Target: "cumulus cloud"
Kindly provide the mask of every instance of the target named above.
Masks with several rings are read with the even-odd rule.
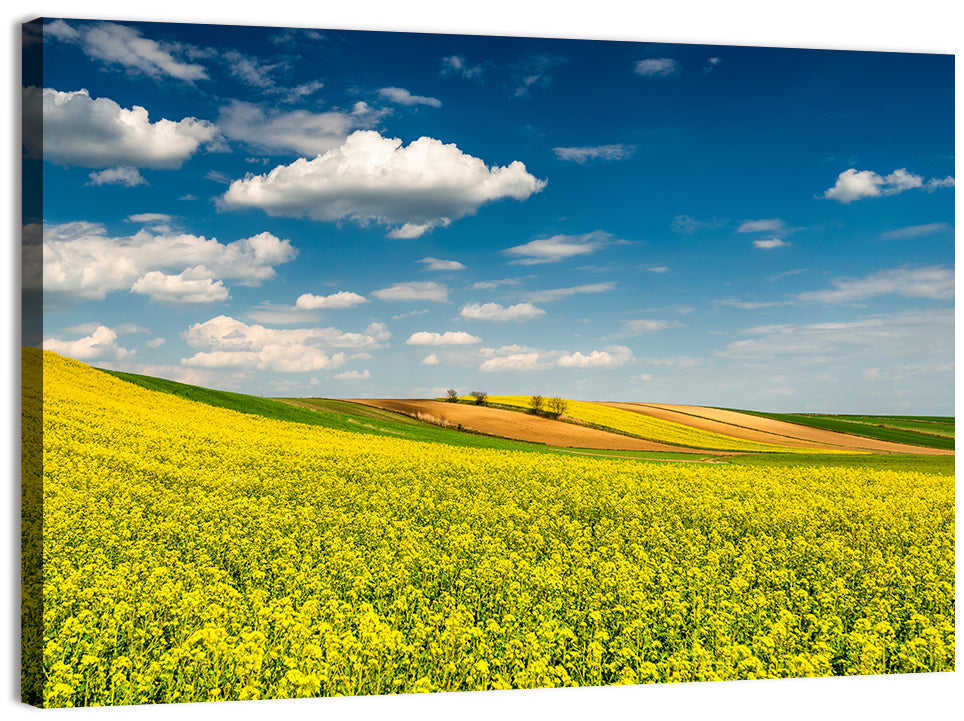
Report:
[[[330,151],[342,145],[349,134],[357,130],[372,127],[382,115],[363,102],[356,103],[350,112],[337,110],[315,113],[303,110],[285,111],[264,108],[255,104],[235,100],[220,110],[218,125],[225,136],[269,152],[293,153],[311,157]]]
[[[45,340],[42,345],[43,349],[52,351],[65,356],[80,360],[107,359],[107,358],[118,359],[128,358],[133,355],[135,351],[120,347],[115,343],[118,335],[113,329],[100,325],[88,336],[74,340],[63,340],[52,338]]]
[[[551,367],[551,364],[541,361],[539,352],[528,352],[526,353],[518,353],[502,356],[498,356],[485,360],[480,366],[480,370],[485,372],[542,370]]]
[[[396,283],[389,287],[375,291],[371,294],[382,300],[396,301],[426,300],[440,302],[448,302],[448,286],[433,281],[425,282],[412,281],[410,282]]]
[[[499,348],[484,348],[479,354],[485,358],[479,369],[486,372],[547,370],[554,367],[565,368],[596,368],[619,367],[634,360],[631,350],[627,347],[619,345],[606,346],[603,350],[593,350],[587,353],[556,350],[542,350],[513,345]]]
[[[954,186],[955,182],[952,176],[942,179],[933,178],[927,181],[920,176],[909,172],[903,167],[884,177],[870,170],[857,171],[854,167],[840,173],[834,185],[817,198],[833,199],[843,205],[865,198],[896,195],[907,190],[921,188],[929,192],[941,188]]]
[[[790,246],[790,243],[778,238],[773,238],[771,239],[760,239],[752,241],[754,246],[761,249],[771,249]]]
[[[534,240],[522,245],[511,247],[502,251],[506,255],[522,256],[518,259],[510,262],[514,264],[531,265],[557,262],[577,256],[592,254],[601,248],[616,242],[615,238],[609,233],[602,231],[595,231],[591,233],[580,235],[556,235],[549,238]]]
[[[469,345],[482,342],[481,339],[463,331],[447,331],[443,333],[421,331],[412,334],[406,341],[406,345],[422,345],[437,346],[460,345]]]
[[[371,323],[362,333],[346,332],[333,328],[272,329],[258,324],[249,325],[228,316],[220,315],[205,322],[192,325],[182,336],[188,346],[198,351],[192,356],[181,360],[183,366],[207,368],[242,368],[283,372],[306,372],[338,368],[348,359],[343,351],[332,353],[330,349],[366,349],[379,348],[391,336],[384,323]]]
[[[859,302],[873,297],[887,295],[898,295],[904,297],[937,300],[953,300],[955,287],[954,270],[946,266],[923,266],[919,267],[903,267],[880,271],[863,278],[840,277],[831,280],[832,288],[801,293],[796,296],[797,300],[804,302],[843,303]]]
[[[625,346],[607,346],[604,351],[594,350],[587,354],[579,352],[564,355],[557,359],[556,365],[560,367],[569,368],[616,367],[624,365],[633,359],[631,350]]]
[[[176,275],[166,274],[159,271],[150,271],[137,280],[131,287],[131,292],[147,295],[153,300],[174,305],[205,305],[226,300],[230,293],[221,280],[214,281],[209,270],[202,266],[195,266]]]
[[[326,296],[319,296],[308,293],[300,295],[296,300],[295,307],[300,310],[333,309],[339,309],[355,307],[360,304],[369,302],[368,299],[361,295],[351,292],[342,291]]]
[[[427,366],[433,366],[439,364],[439,360],[436,354],[430,354],[423,359],[420,363],[420,365]]]
[[[636,145],[612,144],[589,147],[557,147],[553,149],[557,158],[582,164],[594,159],[611,160],[621,160],[632,156],[636,150]]]
[[[137,168],[129,167],[118,167],[114,168],[109,168],[102,171],[94,171],[89,174],[90,181],[88,185],[98,186],[105,185],[120,185],[126,187],[134,187],[140,185],[148,185],[147,181],[141,175]]]
[[[42,247],[34,246],[23,250],[29,266],[34,254],[42,256],[42,287],[45,293],[57,293],[76,300],[102,300],[109,292],[132,289],[141,280],[140,291],[171,302],[173,288],[180,287],[194,297],[200,292],[223,301],[228,289],[215,290],[220,278],[236,280],[242,285],[255,286],[275,276],[274,266],[291,261],[297,253],[288,240],[281,240],[266,232],[226,244],[200,236],[142,230],[130,236],[110,237],[102,225],[84,222],[44,226]],[[25,273],[24,280],[26,287],[40,279]],[[178,271],[174,276],[165,275],[162,271]]]
[[[639,75],[651,77],[664,77],[676,74],[680,71],[681,67],[676,60],[668,58],[653,58],[639,61],[635,64],[634,72]]]
[[[463,270],[467,267],[458,261],[441,259],[430,257],[426,257],[416,262],[426,265],[424,269],[431,271],[452,271]]]
[[[531,303],[521,303],[505,307],[497,303],[473,303],[465,306],[461,309],[460,316],[468,319],[505,322],[510,321],[520,322],[530,320],[544,316],[547,312]]]
[[[176,121],[162,119],[152,123],[145,108],[137,105],[127,110],[109,98],[92,98],[86,89],[64,92],[48,88],[26,87],[24,91],[24,144],[30,157],[42,158],[51,162],[92,168],[116,166],[123,167],[178,168],[203,145],[220,143],[218,128],[210,122],[191,117]],[[42,111],[42,118],[32,116],[38,111]]]
[[[524,295],[528,301],[536,303],[541,302],[550,302],[574,295],[579,294],[607,292],[615,289],[616,283],[612,281],[599,283],[579,285],[571,287],[528,292]]]
[[[180,60],[178,56],[190,54],[192,50],[189,46],[155,41],[145,37],[137,29],[109,22],[71,25],[63,20],[56,20],[45,25],[45,34],[63,42],[79,45],[86,55],[109,66],[120,65],[131,75],[146,75],[155,79],[172,78],[192,83],[209,77],[201,65]]]
[[[341,372],[334,375],[334,378],[340,380],[362,380],[371,379],[370,370],[366,369],[362,371],[354,370]]]
[[[425,136],[404,147],[400,139],[383,137],[376,131],[359,131],[350,134],[343,144],[311,160],[302,158],[287,166],[278,166],[268,174],[253,175],[234,181],[219,202],[226,209],[257,207],[274,216],[306,217],[321,221],[349,220],[362,225],[377,223],[392,228],[398,237],[417,237],[436,227],[443,227],[464,216],[473,214],[485,203],[504,198],[523,200],[546,185],[527,172],[523,163],[515,160],[507,166],[488,168],[481,159],[465,154],[455,146]]]
[[[427,105],[438,108],[442,105],[441,101],[433,97],[413,95],[407,89],[396,87],[386,87],[378,90],[379,95],[383,98],[394,103],[407,106],[420,105]]]

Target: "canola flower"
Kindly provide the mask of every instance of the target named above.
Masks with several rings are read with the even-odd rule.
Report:
[[[252,417],[148,391],[53,354],[43,353],[43,656],[37,703],[50,707],[216,700],[953,670],[954,661],[954,480],[941,475],[834,468],[752,468],[662,464],[470,449],[360,435]],[[25,351],[24,363],[37,362],[38,351]]]
[[[649,440],[686,447],[741,452],[819,453],[823,454],[846,453],[850,454],[858,452],[827,449],[813,449],[751,441],[700,429],[628,410],[582,401],[567,400],[566,416],[591,424]],[[531,398],[519,396],[493,396],[488,398],[489,403],[527,409]]]

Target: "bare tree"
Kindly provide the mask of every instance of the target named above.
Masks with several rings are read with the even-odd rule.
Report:
[[[458,394],[457,390],[453,389],[449,389],[446,391],[447,397],[448,402],[453,402],[453,403],[457,402],[458,398]]]
[[[476,404],[482,406],[486,406],[488,396],[487,392],[483,391],[472,391],[470,395],[476,400]]]
[[[568,410],[568,403],[565,399],[557,397],[548,399],[547,404],[547,409],[550,414],[556,417],[563,415]]]
[[[530,396],[529,406],[532,410],[534,414],[538,415],[544,410],[545,404],[545,400],[542,396],[536,395]]]

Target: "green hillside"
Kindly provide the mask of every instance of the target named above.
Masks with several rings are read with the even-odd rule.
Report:
[[[955,446],[954,439],[955,422],[953,417],[931,416],[883,416],[782,413],[769,413],[736,409],[724,409],[776,420],[875,439],[924,447],[953,450]]]

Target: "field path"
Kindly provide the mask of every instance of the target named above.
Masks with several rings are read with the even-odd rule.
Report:
[[[701,449],[692,449],[639,439],[520,412],[481,406],[430,400],[382,399],[349,399],[354,403],[362,404],[415,417],[421,414],[424,420],[437,423],[444,422],[448,427],[459,426],[464,430],[516,440],[532,442],[565,448],[579,448],[605,450],[650,451],[700,454],[704,456],[718,453]]]
[[[881,453],[908,453],[926,455],[954,455],[954,450],[930,448],[873,439],[769,419],[744,413],[697,406],[668,404],[601,402],[600,405],[632,411],[660,419],[675,422],[741,439],[799,447],[831,449],[863,450]]]

